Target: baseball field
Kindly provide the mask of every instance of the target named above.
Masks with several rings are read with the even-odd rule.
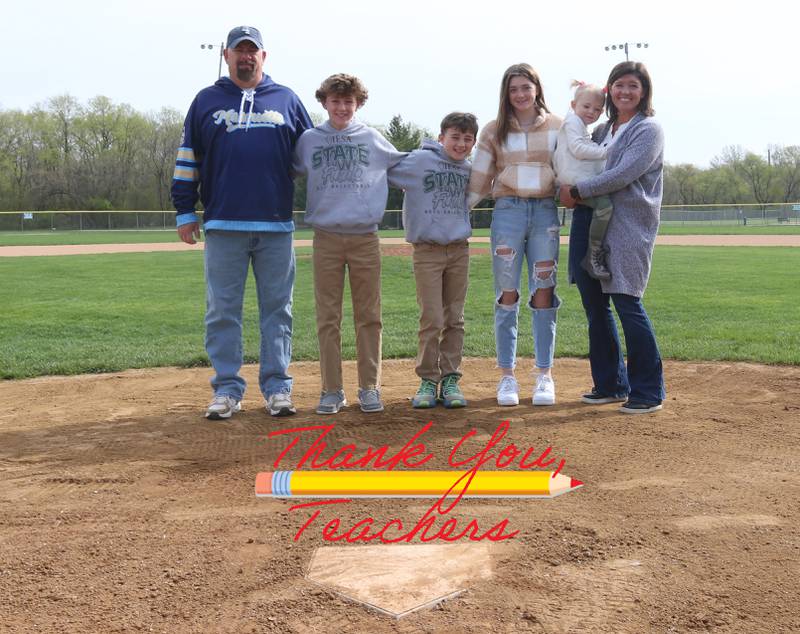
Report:
[[[526,398],[517,408],[499,408],[496,404],[490,258],[483,242],[473,244],[463,385],[470,406],[461,410],[412,410],[408,401],[418,385],[414,369],[417,313],[410,259],[403,245],[386,244],[383,261],[384,413],[367,415],[353,405],[331,418],[314,415],[319,385],[309,247],[298,245],[293,376],[296,417],[270,418],[257,391],[257,336],[253,287],[248,287],[245,315],[245,375],[250,385],[241,413],[225,423],[204,420],[210,372],[203,348],[204,285],[200,250],[35,255],[54,241],[22,244],[29,254],[0,252],[0,404],[0,632],[569,632],[795,632],[800,630],[800,299],[797,289],[800,249],[742,234],[722,247],[718,236],[656,247],[653,276],[645,299],[666,363],[667,400],[663,411],[647,416],[625,416],[614,405],[586,406],[578,398],[590,385],[584,320],[577,293],[561,270],[555,407],[531,407],[531,332],[521,327],[519,378]],[[325,525],[337,518],[339,535],[370,517],[378,527],[396,519],[410,528],[429,512],[433,500],[358,500],[323,508],[316,519],[294,499],[257,499],[252,488],[258,471],[295,468],[315,436],[275,432],[330,424],[324,457],[351,445],[354,452],[382,446],[396,453],[429,422],[433,423],[418,439],[432,457],[424,469],[447,469],[454,446],[471,430],[458,455],[468,457],[490,444],[503,420],[510,424],[494,453],[513,443],[520,450],[548,448],[584,486],[557,499],[463,500],[434,526],[451,519],[462,529],[473,520],[482,533],[505,521],[511,539],[430,543],[441,551],[426,551],[419,534],[409,542],[419,548],[418,573],[396,574],[386,594],[422,603],[425,584],[448,580],[447,561],[488,558],[479,573],[456,580],[460,594],[399,619],[356,601],[344,582],[367,569],[378,579],[391,565],[395,546],[371,543],[381,554],[364,564],[364,539],[332,541]],[[313,558],[334,548],[351,555],[361,570],[345,566],[325,584],[309,574]],[[352,312],[345,310],[344,354],[353,359]],[[348,398],[355,401],[355,366],[349,361],[344,369]]]

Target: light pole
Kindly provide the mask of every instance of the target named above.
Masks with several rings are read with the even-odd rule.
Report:
[[[218,79],[221,78],[221,74],[223,58],[224,44],[223,42],[218,45],[210,44],[201,44],[199,48],[204,49],[212,50],[215,48],[219,48],[219,60],[218,75]]]
[[[607,45],[605,47],[605,51],[624,50],[626,58],[626,61],[629,61],[629,46],[639,48],[648,48],[649,44],[644,42],[626,42],[622,44]]]

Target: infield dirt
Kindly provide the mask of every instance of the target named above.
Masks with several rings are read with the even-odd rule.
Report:
[[[664,411],[643,417],[619,414],[614,406],[581,405],[579,395],[590,385],[587,361],[559,358],[556,370],[558,402],[554,407],[497,408],[494,398],[495,372],[492,359],[468,359],[463,384],[471,406],[463,410],[412,411],[407,399],[417,387],[412,361],[384,361],[385,413],[365,415],[353,407],[326,419],[312,414],[320,388],[317,363],[293,364],[297,417],[269,418],[254,388],[246,395],[243,411],[227,422],[207,422],[202,415],[209,396],[209,369],[165,369],[0,382],[0,632],[494,632],[800,632],[800,368],[726,363],[666,363],[668,397]],[[323,541],[322,525],[336,515],[346,528],[369,515],[381,525],[395,517],[412,526],[429,508],[428,500],[358,500],[324,512],[295,542],[294,536],[311,515],[307,510],[289,511],[292,501],[254,498],[255,473],[269,469],[291,438],[267,434],[289,427],[336,423],[327,439],[334,450],[344,445],[401,447],[430,420],[434,426],[421,438],[435,458],[423,468],[446,469],[448,452],[469,428],[479,431],[463,448],[478,451],[503,419],[511,421],[507,439],[522,448],[552,446],[553,455],[567,459],[562,472],[586,482],[583,488],[553,500],[463,500],[452,513],[462,527],[475,518],[484,531],[506,518],[518,537],[491,546],[492,577],[474,580],[467,592],[434,608],[397,620],[366,610],[305,579],[304,574],[315,548],[348,548]],[[312,440],[307,437],[280,466],[289,469]],[[354,366],[348,362],[345,373],[348,396],[354,397]],[[257,369],[248,365],[244,374],[254,387]]]

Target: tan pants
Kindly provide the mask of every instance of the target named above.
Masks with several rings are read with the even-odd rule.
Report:
[[[416,372],[420,378],[438,382],[448,374],[461,374],[461,365],[464,336],[464,307],[468,283],[469,263],[469,251],[467,241],[444,245],[424,243],[414,245],[413,263],[417,292],[417,301],[420,309],[419,338]]]
[[[317,326],[322,384],[322,390],[328,392],[343,389],[341,354],[341,330],[345,268],[348,272],[351,292],[356,340],[356,350],[359,387],[363,389],[372,389],[380,387],[381,355],[381,260],[378,233],[362,234],[344,234],[315,229],[313,241],[313,265]]]

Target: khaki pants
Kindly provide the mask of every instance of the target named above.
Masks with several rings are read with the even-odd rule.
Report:
[[[438,382],[448,374],[461,374],[461,365],[464,336],[464,307],[468,283],[469,263],[469,249],[466,240],[448,245],[426,243],[414,244],[413,265],[416,282],[418,304],[420,309],[419,338],[416,372],[420,378]]]
[[[352,301],[355,332],[359,387],[363,389],[374,389],[380,387],[381,355],[381,260],[378,233],[362,234],[344,234],[315,229],[313,241],[313,265],[317,326],[322,384],[322,390],[328,392],[343,389],[341,357],[341,330],[345,267],[348,271]]]

